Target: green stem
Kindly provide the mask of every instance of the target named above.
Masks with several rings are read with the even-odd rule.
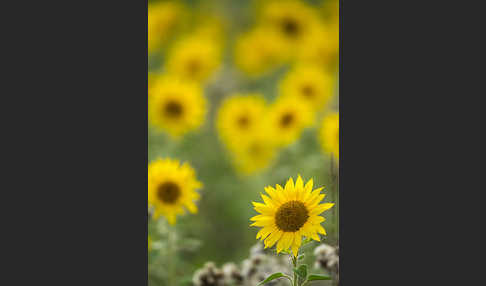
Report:
[[[291,253],[290,255],[292,259],[293,267],[295,269],[297,269],[297,260],[296,256],[295,256]],[[293,271],[294,273],[293,278],[294,276],[293,280],[293,284],[294,286],[298,286],[298,277],[295,271]]]

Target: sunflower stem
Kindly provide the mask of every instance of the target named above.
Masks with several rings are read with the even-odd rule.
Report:
[[[291,259],[292,259],[293,267],[295,269],[297,269],[298,261],[297,262],[297,257],[292,253],[290,253]],[[299,279],[296,272],[294,270],[293,278],[293,286],[298,286],[299,284]]]

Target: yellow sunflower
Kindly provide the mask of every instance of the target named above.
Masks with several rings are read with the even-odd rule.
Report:
[[[305,102],[294,96],[288,97],[279,97],[270,107],[267,113],[266,122],[265,123],[271,138],[275,141],[276,144],[281,146],[290,144],[297,140],[304,128],[310,126],[313,122],[315,115],[314,111]]]
[[[260,194],[265,203],[259,203],[253,202],[254,208],[260,214],[249,219],[254,222],[251,226],[263,227],[258,233],[256,238],[264,241],[265,248],[271,247],[276,244],[277,253],[291,249],[294,256],[297,256],[303,237],[310,238],[320,242],[319,234],[326,235],[326,230],[320,225],[326,219],[318,215],[332,207],[335,203],[326,203],[320,204],[326,194],[320,194],[323,187],[313,190],[313,180],[311,179],[304,185],[303,181],[300,174],[296,181],[295,186],[292,177],[288,180],[284,188],[277,184],[275,188],[269,186],[264,189],[268,195]]]
[[[324,117],[321,127],[320,132],[320,136],[321,145],[324,151],[328,153],[332,153],[335,157],[339,159],[339,113],[331,113]]]
[[[263,25],[270,27],[276,31],[291,45],[299,45],[303,39],[309,36],[318,21],[317,15],[313,9],[302,1],[290,0],[285,0],[283,1],[270,1],[263,7],[262,11],[261,20]]]
[[[167,69],[169,73],[176,75],[184,79],[200,82],[207,80],[217,69],[220,65],[221,61],[221,49],[220,44],[209,37],[204,37],[204,32],[201,36],[197,35],[186,37],[175,43],[168,56]]]
[[[171,77],[163,76],[157,80],[149,91],[149,120],[155,126],[166,131],[171,135],[175,137],[179,137],[185,133],[196,129],[200,127],[204,120],[206,109],[206,101],[202,93],[200,86],[192,82],[186,81]]]
[[[339,63],[339,23],[335,24],[322,24],[316,25],[314,29],[309,34],[309,36],[304,39],[298,49],[297,55],[297,59],[301,62],[316,64],[318,64],[331,69],[332,70],[336,70]]]
[[[172,1],[168,1],[166,2],[158,2],[153,4],[149,4],[148,9],[148,49],[149,53],[155,52],[163,46],[174,31],[176,26],[180,21],[183,8],[180,4]]]
[[[242,146],[247,145],[248,141],[259,131],[266,108],[266,103],[261,94],[254,93],[252,94],[234,94],[224,99],[219,110],[217,115],[216,126],[220,137],[227,147],[231,150],[235,150],[242,149]]]
[[[263,132],[249,136],[248,140],[232,153],[234,163],[238,172],[244,175],[250,175],[256,173],[265,169],[273,163],[277,153],[277,149],[266,133]]]
[[[277,68],[286,61],[289,57],[288,49],[285,46],[284,39],[273,30],[259,27],[244,34],[239,36],[235,43],[234,57],[236,67],[245,73],[250,76],[260,76],[270,72]]]
[[[333,80],[330,74],[326,72],[320,67],[313,65],[298,65],[286,75],[280,84],[280,94],[283,96],[296,96],[304,102],[308,103],[311,108],[318,110],[327,104],[332,95],[333,87]]]
[[[185,209],[192,213],[197,213],[197,207],[194,202],[201,196],[195,191],[203,186],[196,178],[194,169],[189,164],[185,163],[181,165],[178,160],[166,159],[159,159],[149,164],[148,169],[148,203],[154,207],[154,218],[158,218],[161,214],[168,219],[169,224],[175,224],[177,215],[185,213]]]

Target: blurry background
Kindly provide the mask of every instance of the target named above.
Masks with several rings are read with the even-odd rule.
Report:
[[[199,192],[202,198],[197,202],[199,213],[179,216],[175,226],[178,248],[175,254],[166,249],[169,227],[165,219],[149,220],[149,285],[167,285],[166,278],[169,263],[176,263],[177,285],[191,285],[194,272],[210,260],[218,266],[228,262],[233,262],[238,265],[250,255],[250,248],[258,242],[255,238],[258,228],[250,226],[249,218],[257,214],[250,202],[261,201],[260,194],[265,186],[279,184],[284,185],[287,179],[301,174],[305,181],[313,177],[315,187],[325,186],[326,202],[337,202],[338,155],[327,151],[321,130],[323,119],[329,114],[338,112],[338,28],[339,18],[338,1],[239,1],[235,0],[167,1],[149,0],[149,111],[151,102],[151,91],[159,79],[167,76],[188,77],[202,88],[206,102],[204,118],[199,126],[176,136],[149,118],[148,158],[150,162],[158,158],[171,158],[190,163],[195,170],[197,179],[205,185]],[[265,115],[272,113],[272,104],[282,96],[281,82],[295,66],[318,66],[332,81],[328,83],[331,93],[323,97],[322,104],[311,107],[312,121],[301,128],[296,138],[285,144],[275,144],[275,157],[246,172],[241,170],[236,162],[238,153],[229,148],[217,126],[219,108],[224,100],[234,94],[260,93],[268,105]],[[338,246],[338,218],[339,204],[325,214],[326,220],[323,224],[329,234],[321,241],[334,246]],[[198,63],[192,65],[204,71],[195,76],[191,71],[184,74],[184,51],[195,54],[212,44],[216,46]],[[311,252],[320,244],[314,241],[305,250],[308,254],[304,260],[313,266],[316,258]],[[191,48],[189,39],[200,39],[209,43]],[[296,22],[279,23],[282,17],[293,18]],[[303,33],[288,40],[285,33]],[[312,272],[326,273],[326,269],[317,269]],[[268,131],[262,133],[277,134]]]

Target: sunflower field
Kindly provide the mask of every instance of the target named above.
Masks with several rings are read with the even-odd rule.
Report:
[[[148,217],[148,286],[209,285],[293,285],[339,285],[339,198],[338,194],[339,160],[339,94],[338,85],[339,63],[339,2],[335,0],[306,1],[292,0],[197,0],[178,1],[148,0]]]

